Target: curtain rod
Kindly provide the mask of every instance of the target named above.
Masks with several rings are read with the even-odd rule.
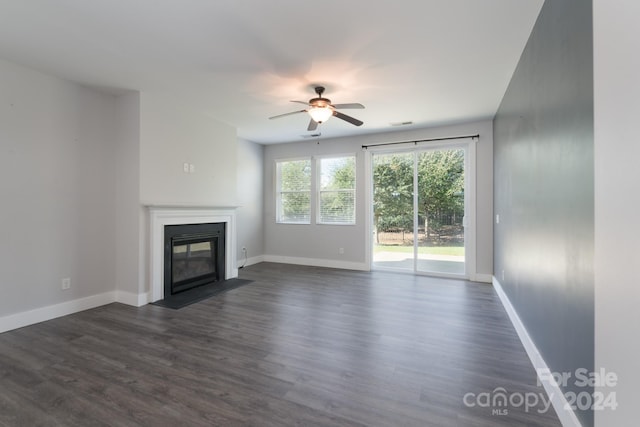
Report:
[[[429,142],[440,141],[453,140],[460,139],[475,138],[479,139],[479,134],[474,134],[476,135],[471,135],[450,137],[432,138],[430,139],[414,140],[395,142],[375,144],[363,145],[362,146],[363,149],[367,149],[370,147],[385,146],[401,144],[407,144],[412,143],[416,145],[421,142]]]

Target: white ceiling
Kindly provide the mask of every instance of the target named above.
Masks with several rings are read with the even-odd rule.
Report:
[[[90,0],[0,0],[0,57],[84,84],[117,92],[123,89],[162,92],[237,128],[239,137],[264,144],[302,140],[309,120],[305,113],[272,120],[267,117],[305,108],[289,100],[306,101],[314,96],[312,87],[319,82],[328,88],[324,95],[336,103],[362,102],[367,109],[342,111],[365,122],[360,128],[333,117],[318,128],[323,138],[392,130],[391,123],[411,121],[416,128],[494,117],[494,116],[544,0],[399,0],[379,2],[360,0]]]

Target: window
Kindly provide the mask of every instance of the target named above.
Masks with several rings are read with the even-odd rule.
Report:
[[[311,161],[308,157],[307,159],[277,161],[276,166],[277,176],[276,180],[277,204],[277,222],[282,223],[288,223],[309,224],[311,215]]]
[[[356,172],[355,161],[355,156],[345,156],[343,157],[321,158],[317,162],[319,179],[318,186],[319,191],[318,198],[318,224],[355,224],[355,176]]]

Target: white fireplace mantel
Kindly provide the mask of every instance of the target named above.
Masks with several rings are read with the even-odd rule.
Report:
[[[225,279],[238,277],[238,271],[234,262],[236,251],[236,207],[201,207],[148,205],[150,232],[150,287],[149,302],[157,301],[164,298],[164,229],[165,225],[199,224],[204,223],[225,223],[226,228],[225,245]]]

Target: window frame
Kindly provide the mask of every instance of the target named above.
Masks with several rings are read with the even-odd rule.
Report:
[[[316,225],[322,225],[353,226],[357,224],[357,174],[358,170],[357,165],[358,158],[356,153],[342,153],[340,154],[328,154],[314,157],[316,173],[315,172],[316,198]],[[352,189],[330,190],[322,190],[322,160],[329,159],[339,159],[342,158],[353,158],[354,178],[353,187]],[[322,217],[321,213],[322,209],[322,196],[323,192],[335,192],[338,191],[348,191],[353,193],[353,220],[344,222],[328,222],[322,221]]]
[[[276,212],[275,219],[277,224],[302,225],[309,225],[312,223],[313,207],[312,199],[314,175],[313,167],[313,158],[310,156],[305,156],[301,157],[278,159],[274,160],[275,180],[274,188],[275,188],[275,205]],[[290,221],[282,219],[282,194],[284,193],[282,190],[281,169],[280,164],[291,162],[298,162],[301,161],[308,161],[310,169],[309,180],[309,190],[303,191],[286,191],[286,193],[304,193],[308,194],[309,201],[308,214],[308,220],[304,221]]]

